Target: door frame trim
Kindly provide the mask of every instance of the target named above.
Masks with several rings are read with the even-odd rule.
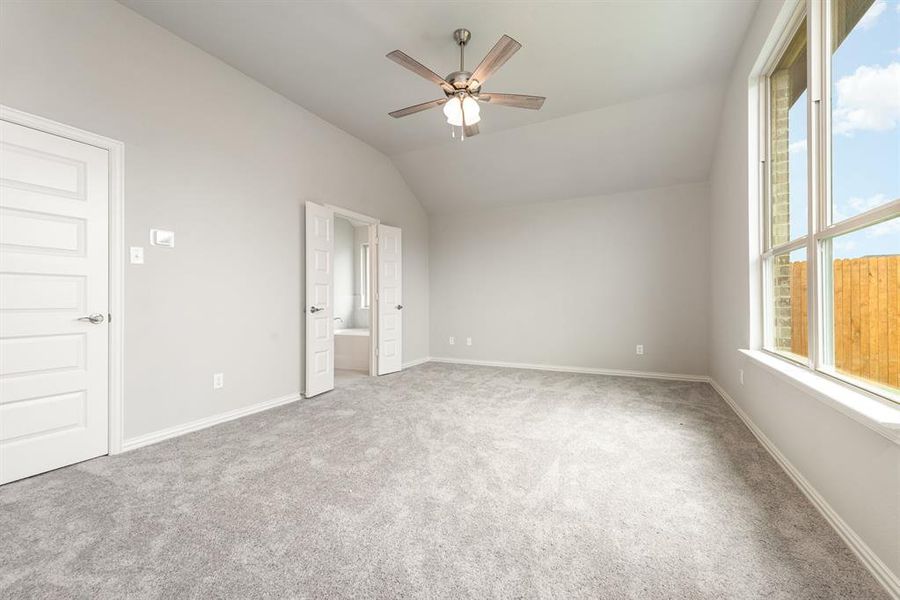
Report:
[[[334,205],[325,203],[324,206],[331,209],[335,215],[367,224],[370,249],[369,263],[370,271],[369,290],[370,294],[369,315],[369,376],[377,376],[377,340],[378,323],[377,310],[379,305],[377,295],[378,267],[377,254],[378,250],[377,237],[377,227],[380,223],[380,219]],[[332,336],[332,344],[335,344],[334,336]],[[334,280],[334,276],[332,272],[332,285]]]
[[[125,225],[124,196],[124,143],[110,138],[0,104],[0,120],[12,123],[103,149],[108,151],[109,165],[109,186],[108,195],[109,209],[108,282],[110,319],[108,323],[109,345],[108,378],[108,454],[117,454],[123,452],[124,430],[124,337],[125,312],[124,291],[125,247],[124,239]]]

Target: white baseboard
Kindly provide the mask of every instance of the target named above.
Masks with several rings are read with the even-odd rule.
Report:
[[[718,383],[710,377],[709,381],[712,386],[749,429],[763,446],[806,496],[875,578],[895,600],[900,600],[900,578],[877,556],[851,527],[846,523],[813,486],[762,431]]]
[[[123,441],[122,453],[192,432],[256,413],[299,400],[302,396],[298,393],[294,393],[245,407],[222,413],[146,434]]]
[[[443,357],[433,357],[429,360],[434,362],[522,369],[591,374],[672,380],[708,382],[709,378],[705,375],[699,375],[657,372],[622,370],[552,365],[477,360]]]
[[[432,360],[431,357],[422,357],[424,358],[415,359],[411,361],[403,363],[401,367],[403,369],[409,368],[415,366],[426,363]]]
[[[209,427],[266,410],[301,399],[302,395],[298,392],[246,407],[211,416],[125,440],[122,445],[120,452],[125,452]],[[430,357],[425,357],[407,362],[402,365],[403,370],[430,361]]]

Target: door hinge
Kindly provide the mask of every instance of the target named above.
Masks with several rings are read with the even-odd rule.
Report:
[[[112,322],[112,318],[111,313],[108,313],[107,318],[107,322],[110,323]]]

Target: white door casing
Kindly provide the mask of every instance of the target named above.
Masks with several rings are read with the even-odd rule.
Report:
[[[305,272],[306,303],[305,310],[305,396],[309,397],[334,389],[333,290],[334,226],[333,209],[307,201],[305,217]]]
[[[378,266],[377,270],[378,290],[378,375],[400,371],[402,367],[402,237],[400,228],[378,224],[377,244]]]
[[[102,455],[108,452],[109,275],[108,270],[109,154],[106,150],[5,121],[0,121],[0,484]],[[94,313],[97,323],[78,319]]]

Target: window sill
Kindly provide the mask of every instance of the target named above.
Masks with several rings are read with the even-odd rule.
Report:
[[[758,364],[782,378],[792,385],[896,443],[900,446],[900,406],[891,406],[885,401],[880,401],[866,394],[831,380],[822,375],[759,350],[751,350],[741,349],[740,352]]]

